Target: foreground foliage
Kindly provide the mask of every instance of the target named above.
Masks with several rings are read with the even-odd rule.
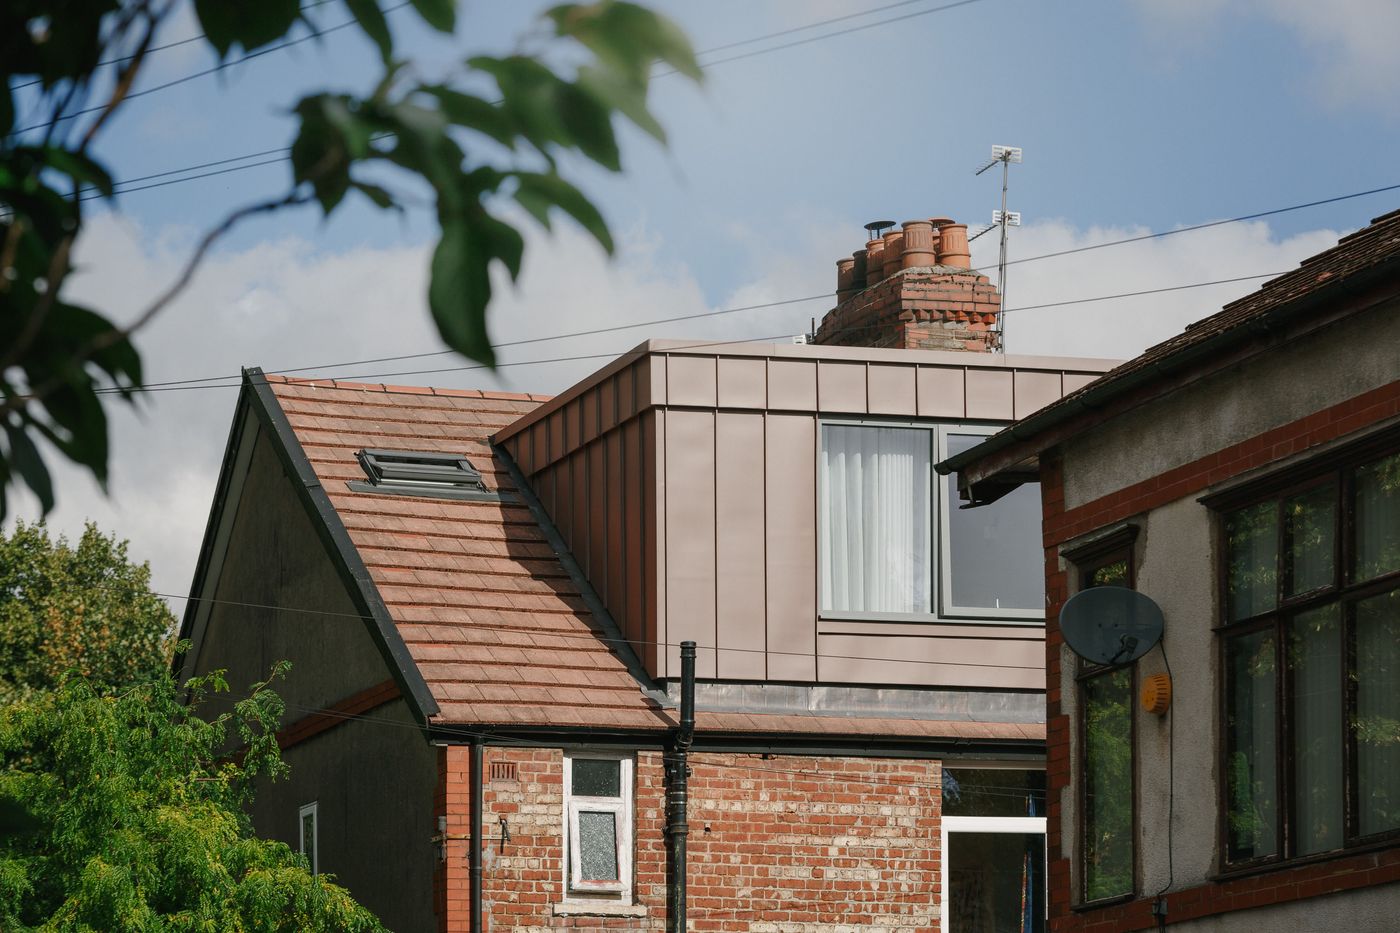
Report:
[[[0,532],[0,704],[54,689],[70,671],[115,691],[159,677],[169,664],[175,618],[163,600],[150,591],[150,566],[129,561],[126,543],[102,533],[90,522],[76,544],[51,537],[45,525],[19,522],[8,536]]]
[[[210,691],[227,690],[219,673],[187,684],[194,702],[181,705],[177,686],[169,676],[106,697],[81,677],[70,679],[55,692],[0,710],[0,806],[30,814],[25,825],[0,834],[0,929],[71,931],[380,931],[379,922],[325,876],[312,875],[303,859],[283,844],[253,838],[245,814],[253,779],[284,773],[274,735],[284,704],[264,681],[225,714],[207,721],[198,716],[198,701]],[[220,756],[235,736],[247,753],[232,759]]]
[[[10,484],[23,480],[47,511],[54,505],[53,483],[39,447],[46,443],[105,483],[109,448],[104,393],[133,399],[142,386],[142,360],[129,339],[179,294],[212,244],[245,218],[313,202],[329,215],[354,194],[385,210],[427,201],[433,208],[442,234],[433,255],[427,303],[444,342],[473,360],[494,364],[485,316],[492,289],[489,273],[497,265],[514,278],[520,271],[524,239],[501,212],[510,201],[546,225],[552,212],[563,210],[610,250],[613,242],[600,212],[556,167],[562,155],[617,171],[621,164],[613,117],[629,121],[660,141],[665,134],[647,107],[648,87],[656,61],[698,80],[701,74],[688,41],[670,21],[634,4],[610,0],[548,10],[528,52],[467,58],[450,78],[426,81],[396,56],[393,32],[376,0],[300,3],[296,0],[194,0],[204,40],[223,62],[353,25],[373,42],[381,57],[382,76],[369,94],[330,92],[308,95],[292,108],[299,124],[290,153],[290,186],[234,212],[208,230],[179,276],[129,323],[119,327],[98,309],[74,304],[64,289],[87,200],[114,200],[120,186],[99,158],[100,139],[129,100],[148,90],[139,80],[178,4],[167,0],[9,0],[0,4],[0,519]],[[458,27],[455,0],[411,0],[412,11],[430,28],[450,35]],[[496,99],[475,94],[483,79],[497,87]]]

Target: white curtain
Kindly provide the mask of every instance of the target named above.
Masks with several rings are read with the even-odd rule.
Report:
[[[818,503],[823,512],[821,551],[821,607],[833,611],[923,613],[931,611],[931,468],[932,432],[926,430],[826,424],[823,428]]]

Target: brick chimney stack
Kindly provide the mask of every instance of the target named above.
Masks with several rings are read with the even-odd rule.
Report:
[[[997,349],[995,325],[1001,302],[998,290],[987,277],[971,269],[966,226],[943,216],[925,220],[906,221],[899,232],[888,232],[838,263],[837,306],[824,317],[815,336],[816,344],[913,349],[946,349],[990,352]]]

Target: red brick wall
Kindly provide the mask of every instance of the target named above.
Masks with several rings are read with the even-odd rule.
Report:
[[[818,344],[908,349],[934,349],[988,351],[995,348],[995,317],[1000,308],[1000,295],[986,276],[971,271],[938,273],[907,271],[893,275],[843,301],[824,317],[815,337]]]
[[[766,923],[807,932],[854,925],[930,929],[940,895],[940,765],[930,761],[693,753],[691,757],[688,917],[692,930],[747,931]],[[642,917],[555,916],[552,907],[564,897],[562,753],[561,749],[486,749],[488,774],[491,762],[514,762],[517,780],[486,782],[483,823],[485,873],[483,895],[489,933],[573,927],[599,927],[655,931],[664,929],[666,912],[666,847],[662,755],[643,751],[635,757],[634,839],[635,903],[646,910]],[[464,838],[449,840],[447,861],[440,875],[440,930],[463,931],[469,929],[468,845]],[[450,836],[466,836],[470,821],[469,749],[445,748],[441,797],[447,809]],[[512,840],[502,845],[499,819],[505,816]]]
[[[1047,665],[1047,843],[1049,867],[1051,930],[1104,932],[1155,928],[1150,911],[1151,897],[1079,913],[1072,912],[1072,860],[1061,857],[1063,833],[1074,833],[1074,826],[1064,826],[1060,798],[1071,785],[1071,720],[1062,709],[1059,612],[1069,595],[1067,575],[1061,568],[1057,550],[1063,543],[1210,488],[1231,478],[1400,416],[1400,384],[1399,380],[1229,446],[1178,468],[1066,511],[1064,503],[1062,461],[1054,452],[1042,455],[1041,473],[1047,589],[1046,659]],[[1314,864],[1277,869],[1258,875],[1183,889],[1166,896],[1170,923],[1253,907],[1280,904],[1341,890],[1400,881],[1400,848],[1375,853],[1355,855]],[[1211,837],[1198,843],[1213,848],[1217,841]]]

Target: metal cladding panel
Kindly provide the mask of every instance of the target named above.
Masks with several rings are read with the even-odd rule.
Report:
[[[588,555],[587,574],[594,588],[606,604],[607,600],[608,546],[606,535],[608,526],[607,507],[607,469],[605,461],[605,444],[596,441],[587,448],[588,478],[587,486],[588,506]]]
[[[667,365],[667,404],[673,406],[690,406],[712,408],[716,407],[717,393],[716,374],[717,362],[715,356],[670,356]]]
[[[916,367],[884,364],[869,364],[867,372],[867,388],[869,413],[883,415],[915,416],[917,412]]]
[[[549,456],[550,462],[555,463],[565,456],[567,450],[564,423],[564,413],[562,408],[550,414],[547,423],[549,439]]]
[[[606,464],[604,475],[605,484],[606,560],[607,583],[604,601],[620,628],[625,632],[627,607],[626,580],[627,575],[625,531],[625,476],[622,432],[615,431],[608,434],[603,444]]]
[[[716,419],[716,576],[717,676],[728,679],[762,680],[765,674],[764,651],[766,645],[764,544],[765,540],[764,415],[760,413],[719,412]]]
[[[597,437],[600,429],[599,422],[599,398],[601,391],[601,387],[596,387],[583,394],[580,399],[582,416],[582,425],[581,442],[585,444],[589,443]]]
[[[668,670],[679,670],[679,642],[689,639],[697,643],[696,675],[707,678],[715,677],[716,586],[715,497],[715,413],[704,411],[669,410],[665,416],[666,443],[665,474],[667,491],[666,512],[666,650]]]
[[[817,361],[813,360],[798,360],[774,359],[768,361],[768,406],[770,410],[815,411],[817,403],[816,380]]]
[[[548,469],[551,479],[551,514],[563,540],[572,548],[574,543],[572,466],[571,460],[565,459],[557,462]]]
[[[1009,421],[1014,418],[1014,401],[1013,370],[967,369],[966,374],[966,418],[974,419]]]
[[[1024,418],[1043,407],[1059,399],[1062,394],[1062,375],[1058,372],[1015,371],[1014,376],[1014,393],[1015,415],[1017,419]]]
[[[599,416],[599,431],[604,432],[612,430],[618,423],[617,413],[616,394],[617,377],[613,376],[601,383],[598,388]]]
[[[916,376],[917,400],[917,413],[919,417],[934,418],[966,418],[965,387],[965,371],[960,368],[940,368],[920,367]]]
[[[616,417],[618,423],[624,423],[635,415],[639,410],[636,394],[636,385],[637,375],[643,366],[640,362],[624,368],[617,373],[615,378],[616,396]]]
[[[1095,373],[1087,373],[1065,372],[1063,375],[1063,392],[1067,395],[1098,379],[1101,374]]]
[[[722,358],[718,359],[718,404],[720,408],[741,408],[763,410],[767,403],[767,362],[761,359],[745,358]]]
[[[765,534],[766,612],[769,643],[774,647],[768,656],[768,678],[774,680],[810,681],[816,679],[816,582],[817,560],[816,517],[816,418],[811,415],[780,415],[771,413],[765,416],[765,457],[764,472],[766,515]]]
[[[666,532],[665,505],[666,500],[664,447],[665,443],[664,414],[651,409],[641,416],[641,447],[644,495],[642,516],[644,532],[643,549],[643,644],[638,646],[645,665],[654,677],[665,676],[665,655],[660,646],[665,640],[665,608],[667,595],[664,545]]]
[[[818,366],[818,407],[822,412],[863,413],[867,412],[866,364],[862,362],[822,361]]]
[[[1043,629],[1027,626],[1025,639],[959,638],[935,638],[912,636],[818,635],[821,680],[830,682],[889,683],[960,687],[1043,690],[1045,686]]]
[[[570,499],[564,506],[572,513],[571,523],[573,531],[572,538],[568,539],[571,550],[586,575],[590,564],[589,543],[589,521],[588,468],[586,452],[579,451],[569,458],[571,485]]]
[[[575,398],[564,407],[565,431],[565,441],[568,452],[578,451],[582,443],[581,428],[581,398]]]
[[[622,465],[623,557],[625,596],[620,624],[628,638],[635,643],[639,657],[646,658],[651,647],[640,643],[647,639],[644,626],[646,607],[645,543],[644,526],[646,507],[650,487],[645,473],[641,421],[633,419],[624,426],[622,434]]]

